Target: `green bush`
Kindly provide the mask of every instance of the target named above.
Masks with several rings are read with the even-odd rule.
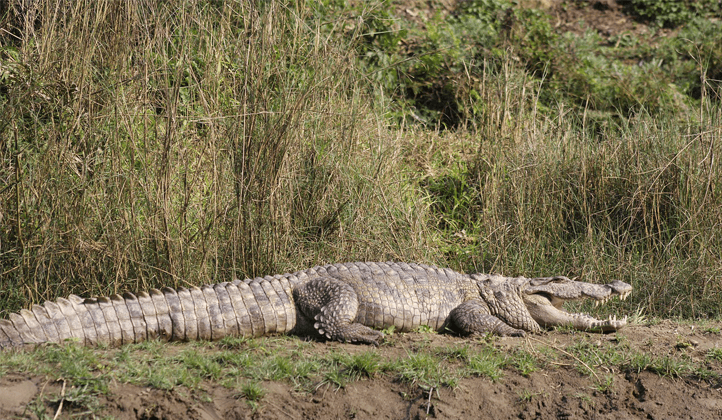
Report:
[[[719,2],[715,0],[704,0],[700,1],[684,0],[630,0],[625,3],[625,8],[627,12],[643,21],[655,23],[661,27],[673,28],[687,23],[697,16],[719,16],[722,9]]]

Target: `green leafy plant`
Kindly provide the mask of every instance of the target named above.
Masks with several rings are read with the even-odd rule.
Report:
[[[467,364],[467,368],[470,374],[487,377],[492,381],[497,381],[503,377],[503,368],[509,364],[509,362],[505,356],[499,352],[488,348],[483,351],[468,358]]]
[[[683,0],[663,0],[659,1],[647,0],[630,0],[626,6],[627,10],[640,19],[653,22],[665,27],[675,27],[689,20],[692,16],[693,12],[690,7],[691,2]]]

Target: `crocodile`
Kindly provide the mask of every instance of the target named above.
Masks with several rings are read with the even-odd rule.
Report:
[[[74,295],[21,310],[0,321],[0,348],[24,347],[73,339],[90,346],[101,344],[113,346],[155,339],[168,341],[217,340],[227,336],[257,337],[277,333],[286,333],[322,339],[378,345],[384,335],[379,329],[394,327],[396,331],[409,331],[425,325],[441,332],[449,330],[462,334],[494,333],[503,336],[523,336],[527,333],[540,333],[545,328],[567,325],[576,329],[600,332],[616,331],[626,325],[626,318],[599,320],[585,314],[568,313],[561,306],[566,301],[589,298],[601,303],[615,296],[624,299],[632,292],[632,285],[616,280],[605,285],[575,281],[563,276],[532,278],[482,274],[464,274],[450,269],[420,264],[358,262],[320,266],[297,272],[194,287],[152,289],[148,292],[84,299]]]

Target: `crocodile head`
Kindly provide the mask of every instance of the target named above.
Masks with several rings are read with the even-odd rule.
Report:
[[[614,332],[627,324],[627,316],[619,319],[614,315],[605,320],[600,320],[586,314],[566,312],[563,307],[564,302],[585,299],[594,299],[596,305],[602,304],[616,296],[623,300],[632,292],[632,286],[619,280],[606,284],[595,284],[577,281],[561,276],[538,278],[509,278],[498,276],[488,276],[481,282],[492,289],[498,289],[502,287],[502,283],[510,283],[518,288],[522,300],[532,318],[542,327],[570,326],[576,329],[597,332]]]

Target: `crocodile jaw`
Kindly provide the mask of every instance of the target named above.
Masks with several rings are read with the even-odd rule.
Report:
[[[611,316],[605,320],[600,320],[586,314],[580,313],[570,313],[564,310],[562,306],[563,302],[570,299],[562,299],[542,294],[525,294],[523,297],[524,302],[533,319],[541,326],[547,328],[559,326],[570,326],[575,329],[594,332],[600,332],[604,333],[617,331],[627,324],[627,316],[617,320],[616,316]],[[609,300],[611,296],[596,300],[596,304]],[[620,296],[623,300],[630,292],[627,292]]]
[[[618,280],[602,285],[575,281],[562,276],[557,277],[551,277],[530,279],[523,293],[523,300],[532,317],[542,326],[546,327],[565,326],[571,326],[575,329],[598,332],[613,332],[625,326],[627,322],[627,317],[618,320],[614,315],[605,320],[600,320],[586,314],[578,313],[569,313],[563,309],[563,302],[590,298],[595,300],[595,306],[605,303],[612,298],[616,296],[623,300],[632,293],[632,286]]]

